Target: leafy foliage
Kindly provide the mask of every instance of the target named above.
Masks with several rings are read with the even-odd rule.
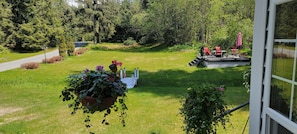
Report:
[[[247,92],[250,92],[250,82],[251,74],[251,70],[249,67],[249,69],[243,72],[243,82],[244,80],[243,84],[244,86],[247,90]]]
[[[58,0],[52,1],[45,1],[45,0],[38,2],[35,0],[29,1],[20,1],[16,2],[12,1],[8,1],[8,3],[11,7],[12,14],[10,19],[14,25],[14,29],[8,29],[11,31],[7,33],[12,37],[6,38],[8,39],[6,42],[10,48],[20,51],[37,51],[42,50],[42,47],[45,46],[56,47],[59,43],[59,36],[61,36],[63,31],[59,18],[61,18],[59,12],[60,7],[54,5],[60,5],[64,2]]]
[[[59,55],[63,57],[66,57],[67,55],[67,46],[64,35],[61,40],[61,44],[59,46]]]
[[[223,99],[222,97],[225,89],[221,86],[222,87],[215,87],[214,85],[210,84],[203,84],[196,87],[190,88],[188,90],[186,98],[182,105],[182,109],[181,107],[180,112],[184,117],[184,122],[187,126],[183,129],[187,132],[185,133],[203,134],[207,134],[216,133],[216,127],[220,122],[225,129],[225,124],[228,120],[228,115],[226,115],[227,109],[227,105]]]
[[[8,43],[9,38],[11,38],[11,34],[13,29],[13,24],[11,20],[10,19],[11,15],[12,17],[11,5],[10,5],[5,1],[0,1],[0,13],[1,11],[0,18],[0,23],[1,21],[0,30],[0,44]]]
[[[9,52],[9,49],[6,47],[0,45],[0,54],[4,54]]]
[[[122,43],[125,45],[133,45],[137,43],[132,37],[130,37]]]
[[[123,126],[125,126],[125,122],[124,117],[125,119],[127,107],[125,103],[126,92],[127,92],[126,84],[123,83],[117,73],[117,65],[121,65],[123,63],[114,61],[109,67],[111,72],[105,70],[101,65],[97,66],[95,70],[86,69],[80,73],[76,74],[73,74],[69,76],[68,84],[62,91],[60,96],[63,101],[73,101],[68,107],[73,109],[72,114],[75,114],[79,110],[83,110],[84,113],[92,114],[97,111],[101,112],[105,110],[104,118],[101,122],[107,125],[110,124],[106,121],[106,117],[111,113],[111,108],[114,108],[114,111],[118,111],[118,106],[112,102],[107,103],[106,101],[116,101],[119,103],[121,112],[120,116]],[[88,115],[85,120],[87,129],[89,126],[90,119]]]
[[[75,51],[75,45],[73,41],[73,38],[72,37],[68,37],[67,41],[68,39],[67,46],[67,52],[68,56],[73,56]]]
[[[200,0],[136,0],[132,1],[128,0],[119,1],[117,0],[77,0],[78,6],[74,7],[68,6],[64,0],[42,0],[38,1],[34,0],[16,1],[7,0],[2,2],[1,9],[0,44],[2,44],[16,50],[37,51],[41,50],[42,46],[55,47],[60,45],[62,36],[66,36],[66,43],[71,38],[76,41],[94,41],[94,43],[109,42],[125,42],[129,37],[133,37],[138,43],[142,45],[150,43],[161,42],[165,47],[196,42],[206,43],[212,46],[220,46],[224,49],[231,48],[235,43],[237,33],[241,32],[243,36],[243,47],[251,49],[253,28],[254,0],[249,1],[235,0],[214,0],[210,1]],[[283,28],[277,30],[283,30]]]

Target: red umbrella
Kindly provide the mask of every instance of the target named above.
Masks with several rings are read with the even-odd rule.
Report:
[[[237,37],[236,44],[236,48],[240,48],[242,45],[242,37],[241,32],[239,32]]]

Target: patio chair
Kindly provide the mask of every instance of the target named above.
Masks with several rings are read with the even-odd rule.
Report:
[[[238,49],[234,48],[231,49],[232,55],[237,56],[239,55],[239,53]]]
[[[221,50],[221,47],[217,46],[215,52],[215,56],[218,57],[222,57],[222,53],[223,54]]]
[[[211,53],[209,49],[210,48],[204,47],[204,55],[210,55]]]

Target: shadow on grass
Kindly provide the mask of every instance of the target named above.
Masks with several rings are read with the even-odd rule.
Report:
[[[246,102],[249,98],[249,96],[242,84],[243,83],[242,74],[242,70],[235,68],[225,68],[223,69],[199,69],[195,72],[189,73],[182,70],[161,70],[157,72],[140,71],[140,76],[137,87],[130,89],[134,92],[147,92],[152,93],[159,96],[168,96],[172,97],[179,98],[183,97],[186,93],[187,88],[204,83],[210,83],[216,85],[226,85],[227,89],[225,93],[227,104],[234,105],[239,105],[244,102]],[[127,72],[128,75],[131,72]]]
[[[239,70],[235,68],[225,68],[223,69],[198,69],[195,71],[190,73],[182,70],[162,70],[155,72],[149,72],[141,70],[140,71],[140,76],[139,83],[141,86],[158,87],[186,87],[199,84],[206,83],[211,83],[216,85],[237,86],[242,86],[243,81],[242,76],[243,75],[242,70]]]

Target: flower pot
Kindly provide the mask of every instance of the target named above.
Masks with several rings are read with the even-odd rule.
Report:
[[[104,98],[100,101],[102,102],[97,102],[96,98],[88,96],[84,97],[86,98],[80,100],[83,106],[87,107],[89,110],[94,111],[102,111],[107,109],[111,106],[113,105],[117,98],[118,97],[110,97]]]

